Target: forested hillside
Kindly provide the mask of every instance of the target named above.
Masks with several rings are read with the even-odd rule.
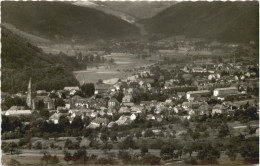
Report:
[[[137,27],[115,16],[110,15],[98,10],[80,6],[72,5],[68,3],[60,2],[28,2],[8,2],[6,1],[1,3],[2,17],[2,22],[7,22],[24,31],[36,35],[50,39],[63,40],[72,40],[70,39],[79,40],[104,39],[125,39],[134,38],[139,36],[139,31]]]
[[[72,73],[73,69],[78,69],[81,67],[74,58],[63,55],[51,55],[43,53],[40,49],[36,47],[31,44],[26,40],[20,37],[8,30],[2,27],[2,53],[1,57],[2,69],[2,75],[1,79],[2,83],[2,88],[0,89],[4,92],[16,93],[17,92],[26,90],[28,85],[29,79],[31,77],[34,88],[39,89],[49,90],[56,89],[63,89],[64,86],[71,86],[78,85],[78,82]]]
[[[258,41],[258,33],[259,29],[257,20],[259,20],[258,13],[258,2],[183,2],[172,6],[162,11],[152,18],[140,21],[145,25],[146,30],[152,33],[157,34],[161,34],[165,36],[178,35],[184,35],[188,37],[194,37],[205,38],[213,40],[217,40],[223,42],[241,42]]]

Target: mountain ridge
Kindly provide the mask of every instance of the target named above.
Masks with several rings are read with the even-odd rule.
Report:
[[[197,37],[206,38],[210,40],[217,40],[223,42],[248,42],[251,40],[258,41],[258,23],[254,20],[258,20],[258,2],[181,2],[166,9],[160,12],[152,18],[141,20],[140,23],[144,24],[147,31],[154,34],[159,33],[165,36],[182,35],[189,37]]]
[[[139,29],[134,25],[127,22],[116,17],[94,9],[68,4],[70,3],[58,2],[6,2],[2,2],[2,21],[9,23],[22,30],[37,35],[51,39],[57,40],[74,39],[84,40],[101,39],[128,39],[135,38],[139,37]]]

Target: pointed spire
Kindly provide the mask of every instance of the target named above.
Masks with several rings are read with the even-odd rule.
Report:
[[[28,86],[27,96],[26,103],[29,108],[33,107],[32,106],[32,93],[31,82],[31,78],[30,78]]]
[[[28,90],[31,89],[31,76],[29,82],[28,86]]]

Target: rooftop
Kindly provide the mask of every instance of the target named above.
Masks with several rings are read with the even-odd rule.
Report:
[[[226,88],[220,88],[214,89],[214,91],[217,90],[237,90],[237,88],[235,87],[230,87]]]

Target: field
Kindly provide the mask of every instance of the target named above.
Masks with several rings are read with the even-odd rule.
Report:
[[[87,68],[87,70],[80,71],[76,71],[74,72],[75,76],[82,85],[83,81],[88,82],[95,83],[100,79],[105,80],[115,78],[119,78],[124,79],[128,76],[131,76],[134,71],[134,69],[144,66],[152,64],[152,62],[147,59],[139,59],[132,57],[127,57],[115,55],[110,55],[112,56],[106,56],[107,59],[113,58],[115,62],[115,65],[111,66],[104,66],[106,65],[95,67],[91,67]]]
[[[16,155],[12,155],[2,154],[2,163],[8,163],[12,158],[26,165],[40,164],[40,159],[42,156],[44,151],[50,152],[50,154],[55,155],[59,158],[60,162],[59,164],[65,164],[63,151],[63,147],[66,139],[70,138],[73,142],[77,142],[75,137],[60,137],[55,139],[53,138],[46,140],[39,138],[33,138],[33,145],[37,142],[41,142],[45,146],[49,148],[45,149],[39,150],[32,149],[34,150],[24,149],[20,150],[20,154]],[[93,154],[99,157],[113,156],[116,157],[119,151],[118,144],[125,138],[124,137],[120,138],[119,137],[117,142],[113,143],[113,148],[105,153],[105,151],[101,149],[87,148],[87,153],[89,156]],[[181,133],[188,131],[184,127],[179,124],[173,124],[171,129],[168,125],[162,126],[165,128],[165,132],[170,133],[175,131],[175,139],[178,143],[183,144],[187,143],[181,135]],[[243,159],[238,153],[236,161],[230,161],[229,157],[222,150],[220,159],[218,159],[219,164],[224,165],[232,165],[243,164]],[[232,135],[237,135],[240,133],[244,134],[247,125],[237,122],[231,122],[227,124],[229,125],[230,131]],[[154,137],[143,137],[139,139],[135,138],[136,143],[140,145],[144,144],[148,145],[155,141],[159,138],[156,136]],[[209,137],[207,140],[211,142],[216,143],[217,132],[212,130],[209,133]],[[186,157],[189,157],[189,154],[187,154],[178,159],[171,161],[171,165],[180,165],[184,164],[182,160]],[[90,141],[86,138],[83,138],[79,146],[84,146],[88,147]],[[160,156],[160,149],[149,149],[149,153],[154,154],[152,155]],[[136,154],[140,154],[140,149],[128,149],[127,151],[132,155]],[[258,126],[259,121],[251,121],[249,124],[252,126]],[[3,142],[9,142],[11,141],[18,142],[18,138],[14,140],[3,140]],[[50,144],[54,143],[57,148],[53,149],[50,148]],[[189,128],[194,129],[195,125],[192,121]],[[69,152],[73,154],[77,150],[69,150]],[[196,157],[197,152],[193,152],[192,156]],[[102,145],[102,141],[99,139],[96,140]],[[131,135],[132,129],[127,132]],[[160,137],[161,139],[165,139],[164,137]],[[226,141],[224,140],[221,142],[223,143]],[[156,127],[151,129],[157,129]],[[164,161],[161,162],[164,164]]]

